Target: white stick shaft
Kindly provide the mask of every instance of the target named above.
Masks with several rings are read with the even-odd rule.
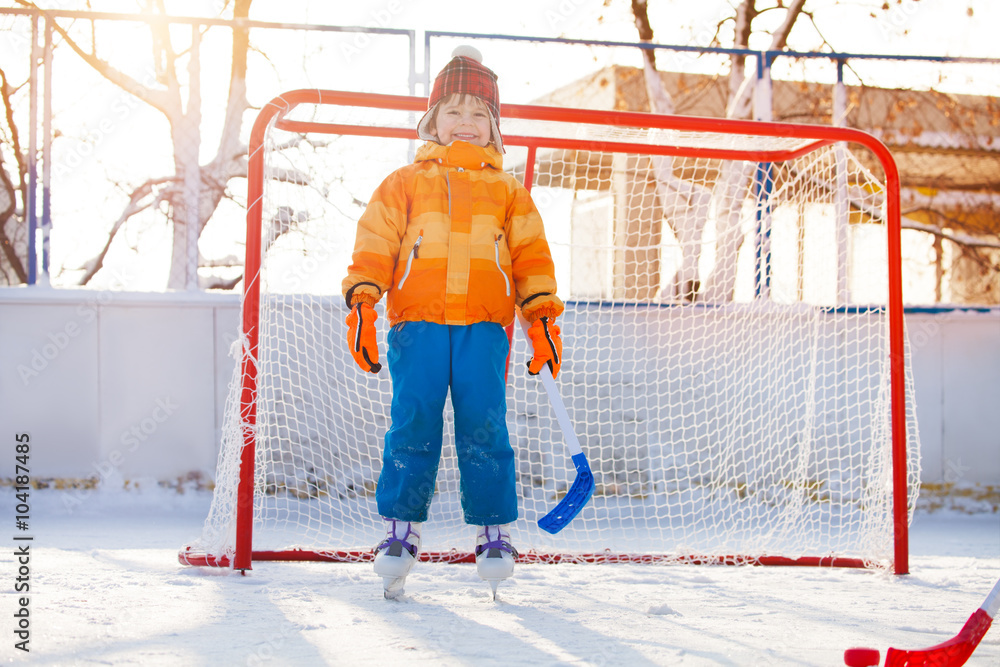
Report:
[[[548,365],[544,365],[539,374],[560,427],[566,441],[566,446],[572,457],[583,452],[575,432],[573,426],[557,386]],[[527,334],[529,326],[518,310],[517,316],[522,329],[530,345],[530,338]]]
[[[997,612],[1000,607],[1000,578],[996,583],[984,602],[981,607],[991,618],[995,617]]]
[[[582,450],[565,406],[549,367],[544,365],[540,374],[541,379],[566,441],[567,448],[572,457],[579,454]]]

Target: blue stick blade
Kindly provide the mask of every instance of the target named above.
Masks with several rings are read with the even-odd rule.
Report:
[[[595,480],[584,453],[572,456],[577,471],[577,475],[570,489],[557,506],[537,522],[540,528],[551,534],[556,534],[568,525],[579,513],[590,499],[595,489]]]

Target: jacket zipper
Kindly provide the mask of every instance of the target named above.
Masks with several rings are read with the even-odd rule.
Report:
[[[446,176],[446,184],[448,192],[448,215],[450,220],[452,216],[452,194],[450,180],[450,170],[446,170],[445,174]]]
[[[506,288],[506,296],[510,297],[510,281],[506,274],[503,270],[500,262],[499,245],[499,241],[502,237],[502,235],[495,235],[495,262],[497,267],[504,279]]]
[[[422,241],[423,230],[421,230],[408,256],[404,273],[397,286],[397,290],[402,288],[410,273],[413,259],[417,258],[420,245]]]
[[[452,215],[452,195],[450,179],[451,169],[446,169],[445,173],[446,179],[446,184],[448,192],[448,213],[450,219]],[[465,169],[461,167],[457,167],[455,171],[464,173]],[[439,160],[439,163],[443,164],[443,160]]]

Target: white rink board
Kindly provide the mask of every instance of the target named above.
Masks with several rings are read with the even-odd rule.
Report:
[[[32,464],[38,477],[84,478],[94,476],[121,453],[118,469],[124,478],[173,479],[192,471],[214,475],[224,401],[234,362],[228,351],[237,336],[239,317],[238,296],[210,294],[142,294],[35,288],[0,289],[0,344],[5,362],[0,368],[0,421],[19,431],[28,431],[47,444]],[[1000,484],[1000,411],[995,409],[995,397],[1000,394],[1000,309],[981,312],[908,313],[906,320],[913,365],[917,415],[921,439],[922,481]],[[158,400],[168,399],[178,407],[166,426],[156,422]],[[128,436],[136,427],[143,438],[131,452]],[[151,326],[161,333],[151,337]]]

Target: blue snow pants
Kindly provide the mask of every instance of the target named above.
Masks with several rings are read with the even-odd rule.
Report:
[[[385,437],[383,463],[376,491],[377,510],[383,517],[416,522],[426,521],[433,494],[443,443],[443,411],[449,388],[455,417],[455,435],[462,507],[466,524],[491,525],[513,522],[517,517],[515,458],[506,426],[506,361],[510,345],[505,330],[498,324],[485,322],[464,326],[441,325],[427,322],[403,322],[389,330],[387,359],[393,386],[390,427]]]

